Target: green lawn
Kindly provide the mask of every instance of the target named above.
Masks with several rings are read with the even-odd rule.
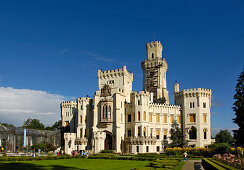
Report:
[[[79,170],[84,169],[95,169],[93,170],[102,169],[123,169],[127,170],[138,167],[144,167],[150,163],[150,161],[143,161],[123,160],[114,160],[94,159],[63,159],[59,160],[50,160],[30,161],[23,161],[13,162],[15,161],[0,162],[0,169],[13,169],[18,170],[29,169],[33,170],[48,169],[56,170],[69,169]]]

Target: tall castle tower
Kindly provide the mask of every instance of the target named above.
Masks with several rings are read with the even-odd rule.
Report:
[[[143,90],[145,90],[153,94],[153,102],[165,103],[168,104],[169,100],[168,93],[166,85],[166,76],[167,68],[168,68],[166,60],[162,57],[162,53],[163,47],[160,41],[153,41],[155,42],[147,43],[146,47],[147,49],[147,59],[142,62],[141,66],[143,70]]]

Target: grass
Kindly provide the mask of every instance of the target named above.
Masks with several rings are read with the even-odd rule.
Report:
[[[123,170],[123,169],[127,170],[130,169],[143,167],[147,166],[150,162],[151,161],[142,161],[122,160],[114,160],[94,159],[64,159],[60,160],[51,160],[31,161],[20,161],[16,162],[14,161],[0,162],[0,169],[16,169],[23,170],[27,169],[32,170],[49,169],[53,170],[68,169],[80,170],[87,169],[93,170],[100,169],[106,170],[107,169],[119,169]]]

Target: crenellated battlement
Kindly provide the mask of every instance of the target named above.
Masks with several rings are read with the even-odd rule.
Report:
[[[123,68],[111,70],[105,71],[98,70],[97,73],[98,78],[101,79],[109,79],[115,77],[120,77],[125,75],[131,78],[132,80],[133,78],[133,73],[130,73],[126,68],[126,66],[121,67]]]
[[[152,41],[151,43],[147,43],[146,46],[148,50],[148,48],[161,47],[162,49],[162,45],[160,41]]]
[[[77,102],[75,101],[65,101],[61,102],[61,106],[60,104],[61,108],[66,108],[77,107]]]
[[[88,102],[92,99],[88,97],[79,97],[78,99],[77,97],[77,102],[81,103],[79,102],[83,101]]]
[[[196,96],[207,97],[211,96],[211,89],[199,88],[195,88],[193,89],[184,89],[178,92],[175,92],[175,97],[185,96],[188,97],[194,97]]]
[[[164,104],[158,103],[150,103],[149,105],[152,107],[159,107],[171,109],[180,109],[181,107],[182,106],[176,105],[167,104],[163,103]]]

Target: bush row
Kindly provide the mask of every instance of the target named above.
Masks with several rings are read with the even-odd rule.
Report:
[[[44,156],[30,157],[26,156],[14,157],[0,157],[0,161],[25,161],[40,160],[52,160],[65,159],[80,158],[84,158],[81,156],[73,156],[65,155],[63,156]]]
[[[202,161],[202,167],[203,165],[204,169],[215,170],[227,170],[225,169],[230,170],[237,170],[236,168],[229,166],[213,160],[214,159],[208,158],[203,158]]]

